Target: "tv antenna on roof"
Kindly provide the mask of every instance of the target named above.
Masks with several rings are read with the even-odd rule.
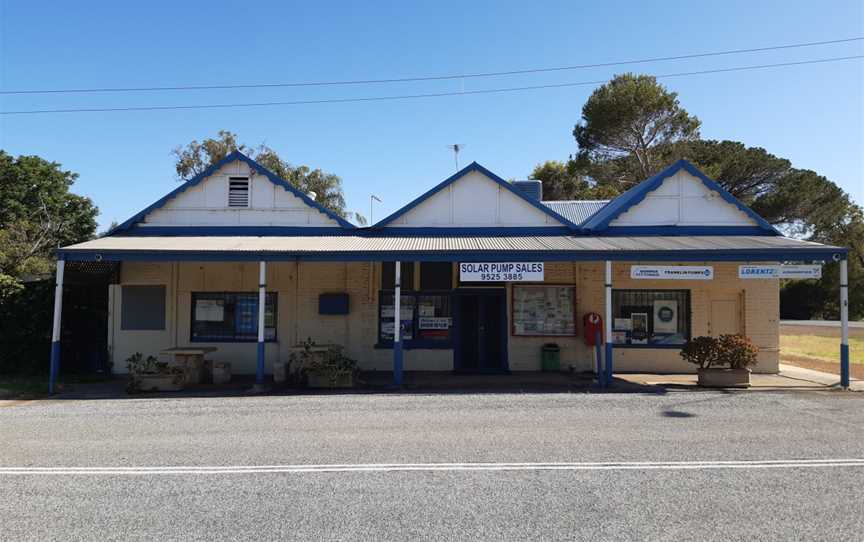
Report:
[[[464,144],[460,144],[455,144],[447,145],[448,149],[449,147],[454,153],[454,158],[456,169],[456,171],[459,171],[459,164],[458,157],[459,153],[465,146]]]
[[[383,201],[377,196],[373,194],[371,195],[370,196],[370,212],[369,219],[370,225],[374,223],[373,219],[374,203],[375,201],[379,202]]]

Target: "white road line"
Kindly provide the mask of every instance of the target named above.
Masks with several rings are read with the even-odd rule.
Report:
[[[747,469],[815,468],[844,467],[864,467],[864,459],[849,458],[843,459],[752,460],[746,461],[679,461],[657,462],[583,462],[561,463],[410,463],[286,465],[180,466],[133,466],[69,467],[0,467],[0,476],[7,475],[127,475],[256,474],[289,473],[297,474],[351,472],[459,472],[482,471],[593,471]]]

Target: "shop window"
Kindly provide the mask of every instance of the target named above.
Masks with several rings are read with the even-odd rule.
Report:
[[[612,290],[612,309],[613,319],[612,326],[614,343],[628,345],[667,346],[683,345],[690,337],[690,290]]]
[[[381,287],[384,290],[391,290],[395,288],[395,262],[382,262]],[[402,290],[414,290],[414,262],[401,262],[401,286]]]
[[[252,342],[258,339],[258,293],[203,293],[192,293],[192,311],[191,342]],[[277,293],[266,293],[265,308],[265,326],[264,335],[265,341],[275,341],[277,321]]]
[[[123,285],[121,292],[121,330],[165,330],[165,308],[166,290],[164,285]]]
[[[382,342],[392,342],[394,338],[395,297],[393,292],[382,292],[380,296],[379,315],[379,340]],[[414,338],[415,295],[411,294],[407,295],[401,295],[400,319],[402,326],[402,339],[408,341]]]
[[[571,286],[539,285],[513,285],[512,315],[513,335],[528,336],[576,336],[576,306],[575,287]]]
[[[453,274],[451,262],[421,262],[420,267],[420,290],[452,290],[452,280]]]
[[[402,339],[406,348],[423,348],[450,347],[452,324],[452,296],[448,294],[439,294],[420,292],[410,292],[401,295],[401,307]],[[392,346],[394,334],[394,316],[395,312],[393,292],[382,291],[379,295],[379,345]]]
[[[419,295],[416,302],[417,314],[416,338],[421,341],[444,342],[450,342],[452,323],[451,295]]]

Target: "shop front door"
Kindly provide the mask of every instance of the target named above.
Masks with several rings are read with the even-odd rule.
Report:
[[[489,289],[491,290],[459,293],[456,297],[456,306],[454,363],[456,371],[471,372],[502,372],[507,370],[506,339],[506,292],[502,289]]]

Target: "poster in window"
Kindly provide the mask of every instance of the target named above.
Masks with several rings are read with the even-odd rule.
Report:
[[[566,336],[576,335],[575,314],[575,288],[571,286],[514,286],[512,310],[513,330],[513,335]]]
[[[654,300],[654,333],[667,334],[673,334],[678,332],[678,303],[674,300]]]
[[[647,344],[648,340],[648,313],[637,313],[635,312],[631,314],[631,340],[632,344]]]
[[[224,318],[224,300],[220,299],[197,299],[195,306],[195,320],[201,322],[222,322]]]
[[[238,297],[235,302],[235,331],[239,334],[247,335],[257,333],[258,325],[257,313],[258,311],[258,300],[251,296]]]

